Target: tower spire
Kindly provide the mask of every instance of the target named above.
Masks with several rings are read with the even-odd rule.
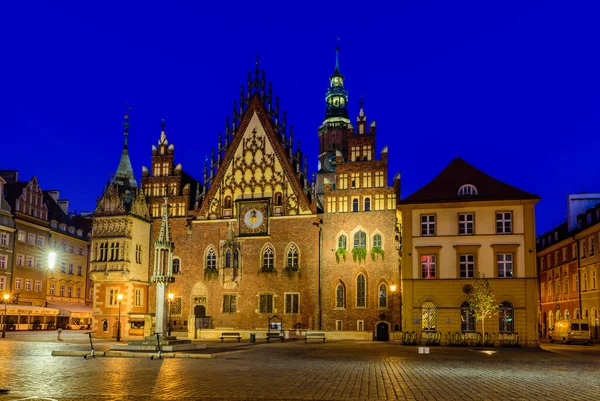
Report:
[[[350,122],[347,109],[348,94],[344,87],[344,77],[341,73],[339,67],[339,46],[336,46],[335,63],[334,73],[330,77],[330,86],[327,91],[326,96],[326,111],[324,123],[330,124],[347,126]]]
[[[130,123],[129,125],[129,112],[131,108],[127,106],[123,124],[124,130],[124,144],[119,164],[113,180],[116,184],[124,187],[137,188],[137,184],[130,159],[128,153],[128,140]]]

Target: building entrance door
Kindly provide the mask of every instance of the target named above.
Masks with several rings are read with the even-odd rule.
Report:
[[[194,308],[194,315],[198,317],[201,317],[206,316],[206,309],[204,305],[196,305]]]
[[[381,322],[379,324],[378,322],[376,329],[377,329],[377,333],[376,338],[377,336],[377,341],[389,341],[389,327],[387,323]]]

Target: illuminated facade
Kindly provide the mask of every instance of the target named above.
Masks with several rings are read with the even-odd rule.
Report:
[[[445,340],[448,333],[481,333],[481,322],[476,322],[470,312],[467,297],[477,274],[484,274],[489,281],[500,308],[499,314],[485,320],[485,330],[491,338],[496,335],[496,346],[500,336],[518,333],[521,344],[532,346],[538,345],[538,297],[536,259],[534,207],[539,198],[492,178],[464,161],[457,158],[429,183],[399,203],[403,227],[402,274],[403,296],[403,330],[422,336],[437,334]]]
[[[163,204],[167,203],[172,257],[172,276],[167,290],[175,295],[168,304],[171,326],[176,333],[186,332],[191,336],[209,336],[228,328],[245,333],[267,330],[269,319],[275,315],[282,319],[282,328],[291,332],[298,329],[327,330],[346,338],[372,339],[374,333],[384,341],[390,332],[400,328],[400,294],[391,288],[399,288],[398,251],[400,239],[396,208],[400,187],[399,175],[389,187],[387,166],[388,148],[382,148],[377,159],[375,122],[368,127],[362,104],[355,129],[351,126],[346,108],[348,99],[337,60],[326,97],[326,115],[318,133],[320,144],[319,169],[313,182],[309,177],[307,161],[279,109],[279,100],[272,98],[271,89],[257,65],[240,97],[240,101],[204,168],[203,181],[192,180],[175,160],[175,145],[170,142],[163,122],[157,145],[152,147],[151,167],[142,169],[141,189],[130,189],[132,197],[146,201],[152,222],[123,208],[122,214],[139,225],[140,231],[123,234],[123,240],[144,244],[145,258],[135,282],[132,268],[112,266],[98,260],[100,234],[95,231],[103,219],[114,219],[105,207],[94,212],[94,235],[92,241],[92,269],[96,293],[94,307],[98,334],[107,335],[115,314],[106,311],[109,281],[122,292],[125,285],[150,286],[148,300],[139,311],[149,317],[145,325],[147,332],[156,301],[156,286],[150,283],[155,261],[147,246],[159,237]],[[99,204],[99,208],[113,197],[115,204],[122,204],[123,188],[112,183]],[[135,312],[123,307],[122,312],[131,317]]]

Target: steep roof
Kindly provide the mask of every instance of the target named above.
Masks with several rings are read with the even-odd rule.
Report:
[[[537,195],[531,194],[496,179],[488,175],[460,158],[456,158],[430,182],[406,198],[398,203],[403,204],[449,202],[483,201],[488,200],[511,200],[540,199]],[[473,186],[476,190],[476,194],[470,194],[467,189],[467,193],[459,195],[459,189],[464,185],[468,185]]]

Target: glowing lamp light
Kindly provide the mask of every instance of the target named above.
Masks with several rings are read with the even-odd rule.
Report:
[[[118,301],[122,301],[123,298],[123,294],[119,293],[118,295],[117,293],[117,297]]]
[[[10,296],[10,294],[3,294],[3,298],[5,302],[9,300]]]
[[[394,284],[390,285],[390,290],[393,292],[395,292],[397,288],[398,287]]]
[[[50,252],[48,255],[48,265],[49,269],[54,269],[56,262],[56,253],[54,252]]]
[[[169,293],[168,295],[168,299],[172,301],[174,298],[174,293]]]

